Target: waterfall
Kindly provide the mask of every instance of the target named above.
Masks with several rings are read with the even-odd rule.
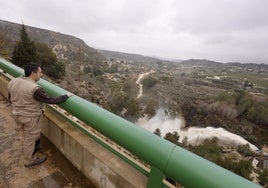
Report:
[[[256,146],[250,143],[240,136],[232,133],[222,128],[206,127],[207,128],[191,127],[187,129],[183,129],[184,125],[184,120],[181,118],[170,119],[169,115],[166,115],[165,110],[161,108],[157,112],[155,116],[149,120],[141,119],[135,124],[137,124],[153,133],[157,127],[159,128],[162,136],[169,132],[173,133],[175,130],[180,136],[180,143],[186,136],[187,138],[188,144],[194,145],[198,145],[202,143],[205,139],[209,139],[214,137],[218,137],[218,144],[225,147],[237,147],[238,145],[242,145],[249,144],[251,151],[257,151],[258,149]]]

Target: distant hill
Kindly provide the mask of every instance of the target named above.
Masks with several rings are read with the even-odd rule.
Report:
[[[99,62],[107,60],[104,56],[95,49],[90,47],[82,40],[78,38],[73,36],[38,28],[25,25],[27,32],[32,40],[38,42],[42,42],[48,44],[52,48],[59,58],[64,59],[71,62],[75,61],[86,62]],[[11,47],[19,40],[20,36],[21,24],[14,23],[2,20],[0,20],[0,30],[7,38],[10,42]]]
[[[105,50],[99,49],[98,51],[101,53],[109,60],[114,59],[112,60],[124,61],[133,62],[148,63],[165,62],[169,62],[169,60],[164,60],[160,58],[147,56],[136,54],[127,53],[114,51]]]
[[[222,63],[214,61],[203,59],[188,59],[190,60],[185,60],[180,62],[180,64],[191,65],[197,65],[208,66],[215,65],[213,66],[218,66],[222,65]]]

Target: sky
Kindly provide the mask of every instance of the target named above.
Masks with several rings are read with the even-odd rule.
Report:
[[[0,0],[0,19],[21,24],[22,22],[27,25],[75,36],[85,41],[89,46],[97,49],[101,49],[159,57],[163,58],[184,60],[189,59],[206,59],[220,62],[263,63],[268,64],[268,0]]]

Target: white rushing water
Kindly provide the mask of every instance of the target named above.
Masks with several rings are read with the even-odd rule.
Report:
[[[159,128],[161,132],[161,137],[165,136],[165,134],[169,132],[173,133],[175,130],[180,136],[180,141],[184,140],[182,139],[186,137],[187,137],[188,141],[188,144],[194,145],[198,145],[203,142],[204,139],[216,137],[218,138],[218,144],[222,146],[229,147],[237,147],[238,145],[242,145],[249,144],[250,147],[252,151],[257,151],[258,149],[256,146],[250,143],[240,136],[232,133],[222,128],[218,128],[208,127],[205,128],[191,127],[187,129],[183,129],[184,125],[184,121],[178,118],[172,119],[169,118],[165,113],[164,109],[159,109],[154,117],[150,119],[147,122],[145,119],[141,119],[135,124],[137,124],[153,133],[157,127],[158,128]]]

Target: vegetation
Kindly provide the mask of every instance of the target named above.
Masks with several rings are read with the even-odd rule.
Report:
[[[158,108],[158,102],[155,100],[151,99],[150,101],[150,98],[147,102],[146,100],[147,104],[144,110],[144,114],[146,114],[149,119],[153,117],[155,115]]]
[[[255,155],[253,154],[255,153],[251,151],[249,144],[245,144],[247,145],[240,145],[237,147],[237,151],[244,157],[247,157]]]
[[[27,63],[32,62],[36,62],[37,58],[36,53],[36,48],[34,42],[29,37],[26,31],[24,24],[22,24],[22,27],[20,33],[20,41],[17,42],[17,44],[14,49],[12,57],[12,62],[20,67],[24,67]]]
[[[215,138],[210,139],[206,139],[201,145],[197,146],[191,148],[191,151],[202,157],[215,163],[245,178],[250,179],[250,175],[253,169],[251,162],[252,161],[242,159],[238,161],[237,160],[227,156],[224,156],[221,150],[220,146],[218,146],[218,139],[214,137]],[[247,153],[248,149],[247,151],[248,146],[241,146],[240,148],[240,152],[244,152],[243,148],[246,148],[244,155],[249,155],[249,153]]]
[[[22,25],[21,32],[20,30],[21,36],[20,41],[17,42],[17,44],[14,49],[12,58],[12,62],[17,65],[23,68],[27,63],[33,62],[39,64],[42,68],[44,73],[50,77],[57,79],[65,75],[65,64],[59,62],[56,56],[53,52],[51,48],[49,48],[47,44],[43,43],[37,42],[36,43],[30,39],[26,31],[26,29],[24,25]]]
[[[221,159],[221,150],[217,143],[218,143],[218,139],[215,137],[211,139],[207,139],[199,146],[194,147],[190,150],[194,153],[215,163],[217,164],[220,163]]]
[[[150,76],[147,77],[143,79],[142,79],[141,83],[143,84],[143,88],[146,90],[147,90],[153,87],[157,82],[157,81],[154,77]]]
[[[129,98],[126,94],[126,93],[119,91],[115,91],[117,92],[113,92],[113,94],[110,100],[111,101],[108,101],[110,107],[112,112],[116,114],[120,115],[123,110],[123,109],[126,105],[126,101],[130,100],[129,99]]]
[[[3,58],[8,58],[7,42],[7,40],[4,35],[4,33],[0,31],[0,56],[5,57]]]
[[[179,132],[173,131],[175,132],[171,133],[170,132],[166,134],[164,138],[169,141],[177,145],[179,145],[179,141],[178,143],[180,137],[178,133]]]
[[[265,186],[265,188],[267,188],[268,186],[268,169],[265,169],[260,172],[259,173],[259,180],[261,185]]]
[[[57,79],[65,75],[65,64],[58,61],[58,60],[51,48],[49,48],[47,44],[38,42],[39,43],[35,43],[36,47],[36,54],[37,58],[36,63],[40,64],[42,68],[44,73],[50,77]]]
[[[126,107],[126,111],[124,115],[125,118],[133,122],[135,122],[140,116],[141,118],[141,111],[142,111],[140,103],[136,98],[131,98],[128,102],[127,100]]]
[[[156,135],[161,137],[161,130],[158,128],[157,127],[153,133]]]
[[[254,99],[253,95],[249,94],[248,92],[239,90],[236,90],[232,93],[228,92],[224,92],[218,95],[217,98],[218,101],[222,101],[228,104],[232,104],[236,105],[236,108],[238,113],[238,117],[243,117],[257,124],[264,125],[268,126],[268,99],[267,99],[263,101],[259,102],[255,99]]]

